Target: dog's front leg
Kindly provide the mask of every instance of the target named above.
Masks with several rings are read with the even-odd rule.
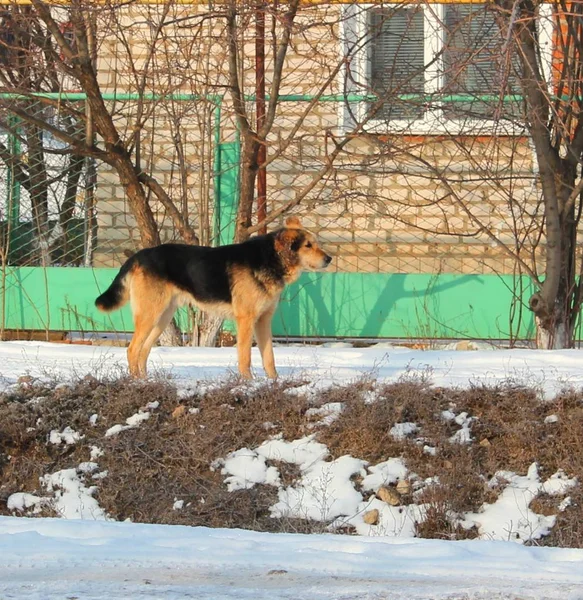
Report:
[[[244,379],[252,379],[251,368],[251,351],[254,323],[255,319],[249,315],[247,315],[240,317],[236,317],[237,331],[237,340],[238,366],[239,372]]]
[[[258,347],[261,353],[264,370],[269,378],[273,379],[277,379],[277,374],[274,357],[272,339],[272,321],[274,310],[273,308],[260,316],[255,325],[255,333]]]

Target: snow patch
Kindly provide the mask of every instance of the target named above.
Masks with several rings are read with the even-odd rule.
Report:
[[[56,445],[64,444],[67,445],[73,445],[85,437],[77,432],[73,430],[70,426],[66,426],[61,432],[55,429],[50,431],[49,438],[49,443]]]
[[[344,408],[344,403],[338,402],[331,402],[323,405],[317,408],[311,408],[306,411],[305,415],[309,418],[320,416],[323,417],[315,423],[310,424],[310,427],[328,426],[338,419]]]
[[[467,528],[476,525],[482,539],[502,540],[513,541],[520,543],[539,539],[548,534],[555,523],[556,516],[552,515],[546,516],[535,513],[530,509],[530,504],[541,492],[553,495],[561,495],[565,493],[577,483],[576,478],[570,479],[562,471],[558,471],[543,483],[540,478],[537,464],[533,463],[529,468],[527,474],[522,476],[512,472],[504,471],[496,472],[490,484],[495,485],[502,481],[506,481],[507,485],[493,504],[485,504],[479,513],[467,513],[462,525]]]
[[[389,433],[394,440],[398,441],[402,441],[419,430],[418,426],[414,423],[408,422],[404,422],[402,423],[397,423],[390,429]]]
[[[110,437],[118,434],[129,429],[136,428],[142,423],[150,418],[151,413],[147,411],[140,410],[135,414],[131,416],[126,419],[126,425],[118,424],[114,425],[108,429],[105,433],[105,437]]]

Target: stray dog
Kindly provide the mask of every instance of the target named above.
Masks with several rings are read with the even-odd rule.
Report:
[[[165,244],[139,251],[125,262],[107,290],[95,300],[95,304],[101,311],[108,312],[119,308],[130,301],[134,320],[135,331],[128,349],[129,372],[134,377],[145,377],[147,359],[152,347],[168,324],[179,306],[189,303],[214,315],[235,319],[237,328],[238,369],[243,378],[251,378],[251,345],[254,331],[267,377],[277,378],[273,354],[271,322],[284,286],[297,280],[302,271],[317,271],[327,267],[333,259],[319,247],[316,237],[304,229],[297,217],[288,217],[283,228],[270,233],[252,238],[242,243],[216,247],[210,247],[178,244]]]

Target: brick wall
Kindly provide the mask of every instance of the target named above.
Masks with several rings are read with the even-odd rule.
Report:
[[[529,233],[537,223],[537,190],[534,184],[532,155],[527,140],[521,137],[354,136],[331,170],[293,211],[301,214],[307,227],[318,233],[335,258],[333,265],[337,271],[436,273],[513,273],[517,262],[484,231],[488,229],[510,250],[522,236],[529,250]],[[152,107],[140,127],[142,165],[155,175],[196,225],[212,223],[214,114],[209,103],[157,103]],[[319,175],[342,132],[341,112],[337,103],[319,102],[306,114],[307,102],[280,103],[268,147],[268,209],[277,208],[291,201]],[[332,76],[340,58],[340,7],[307,7],[299,20],[301,33],[294,38],[287,62],[281,94],[339,93],[339,77]],[[217,21],[194,48],[185,37],[163,46],[156,58],[156,71],[165,75],[152,83],[154,89],[202,95],[222,91],[227,78],[224,29]],[[124,250],[136,250],[140,240],[115,173],[101,166],[97,194],[97,245],[95,265],[119,265]],[[120,42],[110,39],[100,47],[100,77],[104,92],[133,90],[132,70]],[[136,5],[126,9],[127,26],[131,25],[130,45],[135,67],[144,68],[151,28],[145,24],[158,15],[161,7]],[[229,96],[225,93],[220,126],[221,141],[235,140],[236,127]],[[136,126],[136,103],[116,104],[116,116],[127,132]],[[253,27],[242,33],[249,52],[245,63],[247,88],[253,91]],[[172,225],[161,206],[153,206],[165,240],[177,239]],[[178,124],[184,137],[182,165],[173,141]],[[195,50],[198,55],[188,63],[190,71],[185,71],[182,59]],[[174,7],[179,15],[191,14],[195,7]],[[185,186],[180,172],[186,172]]]

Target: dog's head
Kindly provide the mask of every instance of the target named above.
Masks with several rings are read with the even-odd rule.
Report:
[[[292,216],[286,219],[284,228],[276,232],[275,243],[276,250],[280,255],[286,265],[291,268],[295,268],[301,271],[316,271],[324,269],[329,265],[332,259],[319,245],[318,241],[315,235],[303,228],[298,217]]]

